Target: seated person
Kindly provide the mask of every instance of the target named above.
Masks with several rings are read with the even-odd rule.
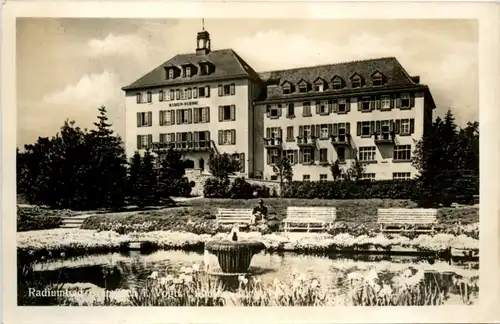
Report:
[[[259,201],[259,205],[255,207],[254,206],[253,213],[251,223],[254,224],[255,224],[258,222],[263,222],[267,219],[268,211],[267,207],[264,206],[263,201],[261,198]]]

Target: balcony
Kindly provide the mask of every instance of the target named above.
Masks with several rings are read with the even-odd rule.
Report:
[[[267,148],[277,148],[281,147],[282,139],[277,137],[274,137],[270,138],[264,138],[264,147]]]
[[[375,136],[375,139],[374,140],[375,144],[394,144],[395,140],[394,132],[384,132],[382,133],[373,135]]]
[[[186,152],[209,152],[211,149],[211,141],[207,140],[201,140],[199,141],[187,141],[163,143],[164,142],[153,143],[153,152],[158,153],[166,152],[172,146],[174,150]]]
[[[312,136],[297,136],[297,145],[300,147],[314,147],[315,145],[315,143],[316,137]]]
[[[350,134],[344,134],[342,135],[336,135],[338,136],[333,135],[329,136],[331,137],[331,141],[334,146],[346,146],[350,145]]]

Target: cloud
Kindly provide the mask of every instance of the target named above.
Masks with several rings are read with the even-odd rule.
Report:
[[[147,56],[149,43],[145,40],[135,35],[120,35],[116,36],[110,33],[103,39],[97,39],[93,38],[88,41],[89,55],[94,57],[113,56],[132,56],[139,59],[146,58]]]

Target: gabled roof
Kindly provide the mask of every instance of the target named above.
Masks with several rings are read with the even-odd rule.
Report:
[[[303,84],[301,83],[310,84],[310,82],[303,78],[302,78],[296,83],[299,84]]]
[[[350,79],[354,79],[355,77],[359,77],[360,79],[364,79],[362,78],[364,77],[357,72],[355,72],[355,73],[351,75]]]
[[[213,81],[218,79],[239,78],[248,78],[256,81],[260,81],[258,74],[234,51],[230,49],[210,51],[207,55],[196,55],[195,53],[183,54],[179,54],[170,59],[129,85],[122,88],[122,90],[133,90],[151,87],[166,85],[182,84],[188,82],[200,82]],[[188,78],[179,77],[171,80],[166,79],[165,74],[165,67],[174,66],[178,67],[187,63],[198,64],[203,61],[207,61],[215,66],[214,72],[208,75],[194,75]]]
[[[383,73],[381,73],[378,69],[374,71],[370,76],[372,77],[376,75],[382,75],[383,77]]]
[[[317,77],[314,81],[313,83],[315,84],[319,82],[317,81],[320,81],[324,83],[326,82],[323,78],[319,77]]]
[[[287,84],[289,85],[293,85],[292,84],[290,81],[286,80],[284,80],[281,84],[281,86],[283,86]]]

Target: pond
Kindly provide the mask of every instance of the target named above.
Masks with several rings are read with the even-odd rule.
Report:
[[[429,260],[415,257],[391,257],[362,255],[349,257],[336,255],[325,255],[319,256],[290,253],[273,254],[262,252],[254,256],[249,270],[264,283],[271,284],[277,280],[285,282],[293,281],[294,274],[300,274],[308,278],[316,279],[330,291],[339,294],[347,294],[347,275],[355,271],[365,271],[373,268],[378,272],[388,275],[412,266],[423,270],[427,272],[432,271],[449,289],[449,297],[446,303],[461,304],[459,287],[454,286],[453,277],[474,277],[479,275],[479,262],[450,262]],[[135,251],[123,253],[114,253],[90,255],[81,257],[37,263],[34,268],[36,277],[53,282],[92,287],[96,289],[107,290],[124,293],[131,289],[144,286],[147,279],[155,270],[159,276],[174,275],[178,274],[182,268],[204,263],[204,253],[166,250],[161,250],[146,254]],[[471,298],[472,304],[477,299],[478,291],[473,291]]]

